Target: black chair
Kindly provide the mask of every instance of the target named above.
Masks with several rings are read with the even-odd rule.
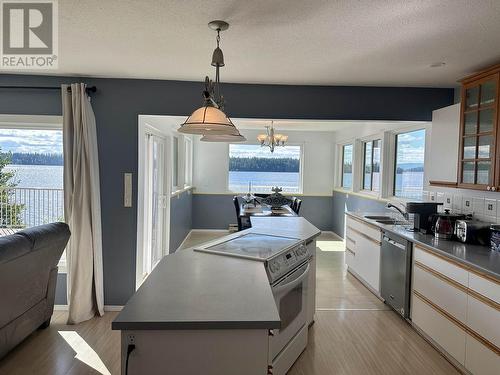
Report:
[[[295,202],[295,208],[292,208],[294,212],[298,215],[299,215],[300,207],[301,209],[302,200],[300,199],[296,199]]]
[[[240,204],[237,196],[234,196],[233,199],[233,203],[235,207],[237,220],[238,227],[238,231],[241,231],[243,226],[242,225],[242,221],[240,215]]]
[[[254,197],[262,198],[266,198],[271,194],[256,193],[252,195],[256,196]]]
[[[290,204],[290,207],[294,213],[296,209],[297,199],[296,197],[292,197],[291,200],[292,200]]]

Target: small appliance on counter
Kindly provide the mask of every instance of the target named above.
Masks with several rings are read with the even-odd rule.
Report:
[[[445,209],[444,213],[438,213],[434,214],[430,217],[431,229],[434,233],[434,236],[439,239],[450,240],[454,239],[455,229],[455,224],[457,220],[464,220],[467,216],[463,214],[457,214],[451,213],[449,209]]]
[[[430,222],[429,217],[437,213],[437,208],[439,205],[443,205],[443,203],[431,202],[408,202],[406,205],[406,212],[409,214],[413,214],[414,220],[414,230],[426,234],[431,232],[431,220]]]
[[[476,220],[470,219],[458,219],[455,224],[455,235],[460,242],[473,244],[477,244],[487,246],[490,244],[490,226],[492,226],[492,223],[484,222]],[[499,238],[500,241],[500,235]]]

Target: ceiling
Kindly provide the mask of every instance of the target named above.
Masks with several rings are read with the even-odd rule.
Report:
[[[229,31],[223,32],[221,46],[225,54],[226,64],[221,73],[222,82],[335,85],[432,86],[456,86],[456,80],[478,69],[500,60],[500,0],[336,0],[185,0],[181,1],[151,0],[59,0],[59,70],[37,73],[107,77],[119,77],[202,81],[206,74],[215,75],[209,61],[215,44],[215,33],[206,26],[211,19],[223,19],[230,23]],[[443,61],[447,64],[435,69],[428,65]]]

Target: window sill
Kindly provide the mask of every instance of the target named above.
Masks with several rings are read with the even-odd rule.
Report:
[[[193,190],[195,188],[192,186],[187,186],[185,187],[177,190],[171,193],[171,197],[175,197],[180,195],[187,191]]]
[[[385,203],[389,201],[389,199],[383,198],[380,197],[378,193],[375,193],[367,191],[363,191],[355,192],[351,190],[347,190],[342,188],[336,188],[332,191],[357,196],[364,198],[373,200],[383,202]]]

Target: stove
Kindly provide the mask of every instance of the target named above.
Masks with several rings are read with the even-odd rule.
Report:
[[[237,257],[264,262],[271,284],[280,278],[296,268],[310,258],[311,255],[305,245],[304,241],[294,238],[262,234],[254,233],[249,233],[206,248],[197,248],[196,251],[211,253],[221,255]]]

